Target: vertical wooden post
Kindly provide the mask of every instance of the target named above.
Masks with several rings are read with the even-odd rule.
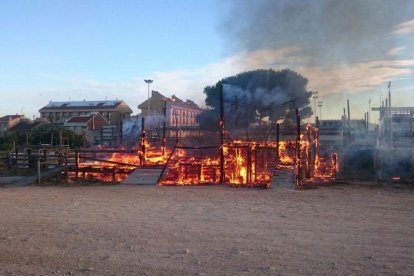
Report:
[[[70,182],[69,181],[69,175],[68,171],[69,173],[68,157],[68,152],[69,152],[67,148],[65,150],[65,171],[66,183]]]
[[[39,186],[41,183],[41,167],[40,154],[40,150],[38,151],[37,160],[37,180]]]
[[[337,171],[338,173],[337,168],[338,168],[337,163],[337,155],[338,154],[334,153],[332,155],[332,161],[334,169],[334,172],[333,173],[336,178]]]
[[[251,149],[249,145],[248,144],[247,151],[247,171],[246,184],[250,184],[252,181],[252,170]],[[240,149],[240,152],[242,152],[242,149]]]
[[[164,114],[163,127],[163,131],[162,148],[162,153],[163,157],[165,157],[166,147],[166,128],[167,112],[167,102],[164,102]]]
[[[56,184],[59,184],[61,181],[61,171],[59,171],[56,176]]]
[[[116,181],[116,169],[114,166],[112,169],[112,183],[115,183]]]
[[[296,109],[296,161],[298,162],[300,159],[300,120],[299,111],[300,110]]]
[[[318,151],[319,135],[318,128],[315,128],[314,131],[313,136],[314,142],[313,140],[313,145],[312,162],[312,177],[314,176],[316,169],[316,159],[318,155]]]
[[[75,151],[75,179],[78,180],[79,168],[79,160],[80,162],[79,158],[80,160],[79,152],[77,151]]]
[[[142,161],[142,165],[145,165],[146,159],[146,143],[145,143],[147,138],[146,133],[147,132],[143,131],[141,139],[141,149],[142,159],[141,159]]]
[[[198,172],[198,180],[201,184],[202,178],[202,172],[203,168],[202,164],[201,164],[197,166]]]
[[[220,109],[220,118],[219,122],[220,132],[220,182],[224,184],[225,178],[225,166],[224,161],[225,163],[224,156],[224,101],[223,88],[223,84],[221,84],[219,89]]]
[[[311,131],[309,127],[306,128],[307,140],[307,149],[306,147],[307,154],[306,158],[307,158],[306,178],[311,178],[312,174],[313,176],[312,167],[312,163],[311,150],[311,146],[312,142],[311,139]]]
[[[59,131],[59,147],[61,148],[63,145],[63,134],[61,128]]]
[[[252,163],[252,172],[254,177],[252,181],[256,182],[257,180],[257,172],[258,154],[258,148],[256,147],[253,149],[254,153],[254,157]],[[263,153],[267,153],[267,151],[263,151],[265,152],[262,152],[262,156],[260,156],[264,159],[263,166],[268,167],[266,166],[267,162],[267,155]]]
[[[48,153],[47,149],[44,149],[43,152],[44,162],[44,166],[43,166],[46,170],[47,168],[48,154]]]
[[[301,185],[301,153],[300,134],[300,119],[299,110],[297,107],[295,111],[296,115],[296,125],[297,129],[296,138],[296,181],[296,188],[299,188]]]
[[[27,168],[34,168],[34,164],[31,164],[30,160],[31,158],[30,159],[31,153],[31,149],[29,149],[31,148],[27,149],[27,155],[23,154],[24,164],[23,166],[26,167],[26,160],[27,162]]]
[[[276,158],[277,162],[279,162],[280,156],[279,150],[280,138],[280,126],[278,122],[276,125]]]
[[[139,152],[140,165],[144,165],[145,159],[145,134],[146,136],[145,127],[145,119],[143,116],[141,119],[141,130],[140,137],[139,150],[138,154]]]

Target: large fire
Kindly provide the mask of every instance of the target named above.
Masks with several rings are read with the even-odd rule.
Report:
[[[329,181],[335,178],[339,168],[337,155],[334,153],[329,156],[319,154],[317,129],[309,125],[298,141],[263,142],[236,140],[224,143],[223,148],[215,147],[197,148],[177,146],[169,149],[151,145],[145,137],[140,142],[140,148],[130,153],[113,153],[105,160],[88,161],[79,163],[80,170],[84,168],[98,167],[105,168],[106,172],[86,172],[87,176],[104,181],[122,181],[137,167],[147,167],[164,166],[163,174],[160,178],[159,185],[196,185],[225,183],[235,187],[270,187],[272,180],[278,169],[282,168],[296,171],[296,187],[300,188],[309,184]],[[221,166],[221,151],[223,155],[223,166]]]

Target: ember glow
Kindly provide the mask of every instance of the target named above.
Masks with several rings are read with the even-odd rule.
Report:
[[[163,174],[160,178],[159,185],[213,185],[223,183],[235,187],[259,187],[270,188],[272,180],[277,170],[284,169],[295,171],[297,178],[297,188],[313,183],[326,182],[334,180],[339,169],[337,153],[333,153],[328,156],[318,154],[318,136],[317,129],[308,125],[298,141],[260,142],[254,141],[234,140],[223,145],[224,162],[223,169],[220,163],[220,147],[213,147],[197,148],[176,146],[172,149],[164,149],[153,145],[145,139],[141,139],[141,148],[131,152],[116,152],[109,155],[105,160],[96,158],[95,161],[79,162],[79,172],[86,180],[91,178],[106,182],[112,181],[119,182],[126,178],[133,170],[139,167],[164,167]],[[89,172],[82,172],[86,167]],[[222,179],[222,170],[224,174]]]
[[[161,149],[152,145],[145,139],[143,139],[141,148],[127,152],[123,149],[116,150],[116,149],[100,147],[91,157],[90,154],[79,155],[78,162],[79,163],[78,172],[71,173],[71,178],[76,179],[80,178],[87,179],[94,179],[103,182],[121,182],[138,167],[146,167],[163,166],[166,162],[166,156]],[[114,151],[111,153],[100,153],[100,151]],[[95,156],[103,156],[99,158]]]
[[[395,176],[391,178],[393,179],[392,180],[395,182],[399,182],[401,178],[400,176]]]
[[[328,157],[320,157],[317,152],[318,146],[317,133],[317,129],[308,125],[306,128],[306,135],[301,135],[301,140],[299,141],[300,155],[296,150],[295,145],[296,141],[280,141],[279,145],[275,142],[256,142],[237,140],[224,144],[224,183],[228,184],[234,187],[270,187],[272,178],[277,168],[282,167],[293,170],[299,175],[300,181],[299,186],[319,182],[327,182],[334,179],[338,171],[339,167],[335,153]],[[207,157],[198,158],[182,149],[179,149],[176,154],[172,156],[172,161],[170,166],[167,165],[166,173],[162,178],[159,185],[188,185],[219,184],[221,176],[220,163],[220,159],[218,152]]]

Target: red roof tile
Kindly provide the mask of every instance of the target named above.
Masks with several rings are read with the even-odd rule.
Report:
[[[92,119],[93,115],[88,115],[90,116],[75,116],[70,118],[67,122],[68,123],[87,123],[88,121]]]
[[[23,117],[23,115],[8,115],[4,116],[0,118],[0,122],[9,122],[11,120]]]

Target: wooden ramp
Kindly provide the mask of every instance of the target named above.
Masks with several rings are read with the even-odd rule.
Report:
[[[157,182],[160,175],[162,171],[162,168],[138,168],[128,176],[121,184],[132,185],[156,185]]]
[[[272,187],[295,188],[295,174],[293,170],[287,168],[277,169],[277,173],[272,179]]]

